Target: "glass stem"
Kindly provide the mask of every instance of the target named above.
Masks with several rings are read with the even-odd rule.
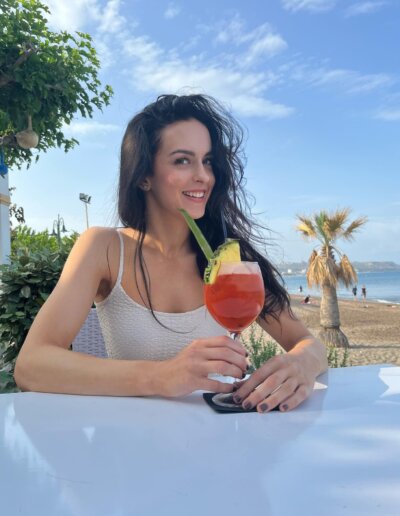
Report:
[[[230,338],[232,338],[234,340],[239,340],[240,338],[241,332],[230,332],[229,334]]]

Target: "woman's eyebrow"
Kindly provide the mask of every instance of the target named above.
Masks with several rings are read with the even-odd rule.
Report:
[[[189,155],[191,156],[195,156],[195,153],[192,151],[187,150],[183,149],[176,149],[169,154],[169,156],[171,156],[178,153],[183,154]],[[205,156],[209,156],[212,155],[212,151],[210,149],[205,155]]]
[[[192,151],[191,151],[183,149],[178,149],[173,151],[168,155],[170,156],[179,153],[186,154],[192,156],[193,156],[196,154]]]

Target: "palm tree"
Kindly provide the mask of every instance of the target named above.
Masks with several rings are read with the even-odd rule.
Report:
[[[346,208],[329,213],[323,210],[309,217],[298,215],[299,222],[296,228],[306,239],[317,239],[320,245],[312,253],[310,257],[306,276],[309,287],[316,286],[322,288],[322,295],[320,309],[320,319],[321,329],[319,337],[326,345],[333,345],[339,347],[348,347],[349,343],[347,338],[340,328],[340,316],[336,289],[339,282],[348,287],[357,282],[357,274],[347,256],[339,251],[336,246],[336,240],[343,239],[349,241],[354,240],[354,233],[367,222],[367,217],[361,217],[349,222],[350,209]]]

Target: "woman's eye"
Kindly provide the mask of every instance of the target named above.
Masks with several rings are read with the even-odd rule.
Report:
[[[211,158],[206,158],[203,163],[204,163],[204,165],[211,167],[212,167],[213,163]]]
[[[177,158],[175,161],[176,164],[188,164],[189,162],[188,158],[184,157],[180,157],[182,158]]]

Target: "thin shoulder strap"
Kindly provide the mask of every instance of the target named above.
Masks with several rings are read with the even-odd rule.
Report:
[[[116,284],[121,284],[122,277],[124,264],[124,246],[123,237],[120,231],[117,228],[117,233],[119,237],[120,243],[120,259],[118,275],[117,279]]]

